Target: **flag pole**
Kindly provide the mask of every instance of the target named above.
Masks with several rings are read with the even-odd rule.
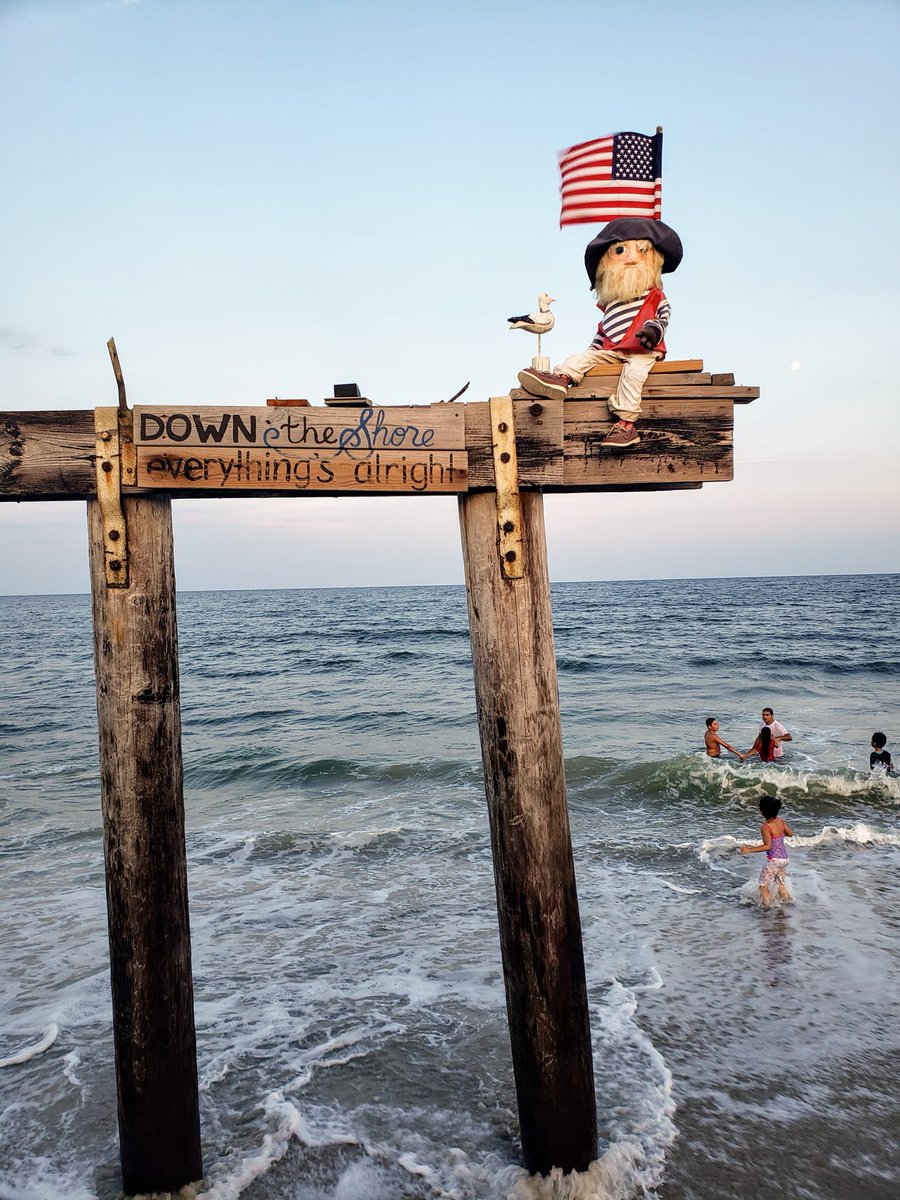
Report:
[[[663,127],[659,124],[656,128],[656,171],[655,176],[659,181],[659,188],[657,192],[659,207],[659,219],[662,220],[661,199],[662,161],[663,131]]]

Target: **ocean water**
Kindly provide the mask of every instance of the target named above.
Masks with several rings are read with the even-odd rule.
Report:
[[[859,1200],[900,1196],[900,780],[868,772],[869,737],[881,728],[900,759],[900,672],[896,575],[556,585],[553,598],[568,787],[592,1023],[602,1156],[586,1175],[540,1182],[521,1170],[463,588],[181,593],[179,603],[187,839],[205,1178],[198,1191],[215,1200],[492,1200],[783,1197]],[[0,697],[0,1196],[7,1200],[112,1200],[119,1181],[89,598],[0,598],[4,669]],[[789,873],[796,903],[763,912],[754,901],[761,854],[742,859],[736,845],[758,837],[760,795],[779,795],[794,832]],[[707,761],[702,752],[705,717],[717,714],[725,739],[745,750],[753,743],[764,704],[793,732],[783,765]]]

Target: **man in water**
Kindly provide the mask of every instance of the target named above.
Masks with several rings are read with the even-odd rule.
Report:
[[[780,743],[784,741],[792,741],[792,736],[781,723],[775,720],[773,710],[769,708],[764,708],[761,714],[763,723],[760,728],[768,727],[771,733],[774,748],[773,755],[774,759],[782,758],[784,753]]]
[[[706,721],[706,732],[704,736],[707,757],[720,758],[722,746],[737,756],[743,762],[743,754],[725,741],[718,735],[719,723],[716,717],[709,717]]]

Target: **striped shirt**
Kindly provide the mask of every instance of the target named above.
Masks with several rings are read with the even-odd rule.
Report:
[[[592,349],[602,348],[604,336],[614,343],[618,343],[624,337],[639,311],[649,293],[649,289],[640,296],[627,302],[613,301],[603,311],[602,319],[597,334],[590,345]],[[655,318],[646,323],[658,326],[662,340],[665,334],[671,311],[668,299],[663,297],[657,310]]]

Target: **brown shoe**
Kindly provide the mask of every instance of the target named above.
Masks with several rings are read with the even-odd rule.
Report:
[[[640,436],[635,426],[628,428],[621,422],[617,422],[603,440],[602,446],[616,449],[623,449],[640,442]]]
[[[518,380],[522,388],[531,395],[557,400],[564,400],[573,381],[566,375],[543,372],[531,369],[524,369],[518,373]]]

